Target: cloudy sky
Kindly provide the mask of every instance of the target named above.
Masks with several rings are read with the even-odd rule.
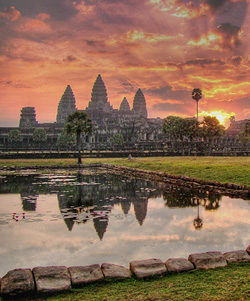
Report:
[[[1,88],[0,105],[0,126],[18,126],[21,107],[33,105],[36,109],[38,122],[55,122],[58,103],[67,85],[70,84],[75,95],[77,108],[84,110],[90,99],[92,86],[99,72],[106,85],[109,101],[117,109],[125,95],[131,106],[136,90],[141,88],[146,98],[149,117],[165,117],[171,115],[186,117],[194,116],[196,112],[195,102],[191,96],[193,88],[200,87],[204,93],[199,105],[200,115],[213,113],[225,118],[235,114],[236,120],[250,118],[250,21],[249,0],[85,0],[0,0],[0,84]]]

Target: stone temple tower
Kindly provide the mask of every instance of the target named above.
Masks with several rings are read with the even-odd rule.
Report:
[[[19,125],[20,128],[31,128],[36,127],[38,123],[36,119],[36,115],[35,108],[33,107],[23,107],[21,111]]]
[[[133,107],[132,112],[137,115],[144,118],[147,118],[147,112],[146,101],[144,95],[141,90],[142,89],[138,89],[138,90],[135,95],[133,102]]]
[[[103,113],[112,113],[113,109],[109,102],[108,103],[108,98],[106,88],[104,83],[100,74],[98,74],[93,86],[91,96],[91,100],[88,105],[86,109],[86,113],[88,114],[90,118],[101,117],[103,116]]]
[[[65,124],[63,123],[65,123],[68,116],[69,115],[73,113],[76,109],[75,98],[72,90],[70,86],[71,85],[68,85],[65,90],[63,95],[62,96],[58,106],[57,115],[57,123]]]
[[[119,112],[123,114],[127,114],[131,113],[130,108],[128,101],[126,97],[124,97],[120,105]]]

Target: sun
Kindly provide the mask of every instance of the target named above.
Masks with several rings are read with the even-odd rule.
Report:
[[[235,115],[235,113],[231,112],[232,113],[228,113],[220,110],[219,111],[215,111],[209,112],[204,111],[201,113],[203,116],[207,116],[216,117],[220,123],[220,124],[225,125],[227,124],[225,123],[228,123],[230,117]]]

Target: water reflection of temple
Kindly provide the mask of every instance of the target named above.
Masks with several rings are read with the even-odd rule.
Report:
[[[81,223],[92,222],[99,238],[102,240],[107,229],[109,220],[109,216],[115,205],[119,205],[126,216],[129,212],[132,204],[134,208],[135,217],[140,225],[142,225],[146,217],[147,213],[148,199],[162,196],[162,187],[159,183],[141,180],[109,175],[105,174],[85,177],[84,175],[78,174],[77,177],[77,182],[82,184],[74,187],[73,188],[70,193],[58,194],[58,198],[59,206],[67,226],[70,231],[72,230],[75,223]]]
[[[37,198],[39,194],[47,194],[56,193],[57,195],[59,208],[69,232],[73,229],[75,224],[92,223],[98,237],[102,240],[107,230],[111,213],[115,206],[120,206],[124,216],[128,215],[133,207],[136,220],[142,227],[147,215],[148,200],[151,198],[163,197],[166,206],[172,208],[197,207],[198,213],[194,218],[194,228],[200,229],[203,223],[202,219],[199,215],[199,205],[206,210],[216,210],[220,207],[221,194],[202,190],[191,190],[183,187],[142,180],[114,175],[95,172],[87,175],[86,174],[65,172],[59,175],[40,175],[14,176],[8,176],[0,180],[0,193],[20,193],[22,205],[24,211],[36,211]]]
[[[36,211],[36,208],[38,195],[31,194],[26,192],[21,192],[20,194],[22,202],[22,207],[24,211]]]

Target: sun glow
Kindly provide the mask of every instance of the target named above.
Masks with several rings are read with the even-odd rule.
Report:
[[[208,116],[215,117],[219,120],[220,124],[224,125],[228,125],[226,124],[229,123],[229,119],[230,117],[235,115],[236,114],[232,112],[230,113],[224,112],[220,110],[218,111],[214,111],[210,112],[202,111],[201,115],[204,116]]]

